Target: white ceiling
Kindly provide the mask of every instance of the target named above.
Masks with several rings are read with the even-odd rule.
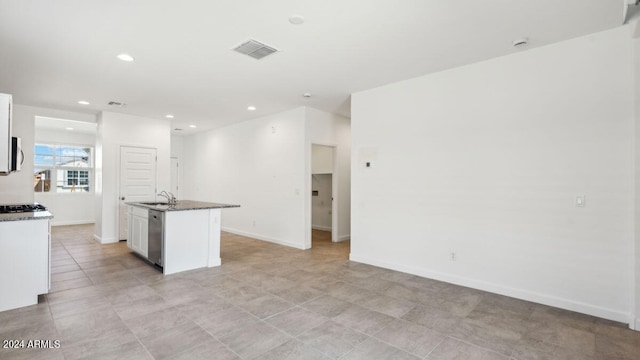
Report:
[[[622,25],[626,0],[280,0],[120,0],[98,1],[76,0],[0,0],[0,92],[13,93],[15,103],[94,113],[107,110],[161,119],[167,114],[175,114],[171,127],[185,128],[183,134],[208,129],[304,105],[350,117],[350,94],[389,83],[544,45]],[[232,48],[251,38],[281,50],[259,61],[234,52]],[[526,49],[515,49],[511,43],[522,36],[530,39]],[[137,61],[128,64],[115,58],[119,53],[130,53]],[[306,18],[303,25],[292,25],[287,20],[294,13]],[[125,102],[126,108],[112,108],[105,104],[111,100]],[[89,100],[91,106],[78,105],[77,100]],[[309,100],[301,96],[305,91],[314,94]],[[256,112],[247,111],[247,105],[257,106]],[[188,129],[189,124],[198,125],[197,129]]]

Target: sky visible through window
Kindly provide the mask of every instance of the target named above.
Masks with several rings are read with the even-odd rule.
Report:
[[[35,149],[34,164],[36,166],[53,166],[53,156],[54,150],[52,146],[44,145],[35,145]]]
[[[35,145],[34,164],[35,166],[48,167],[54,166],[54,152],[55,154],[55,165],[60,166],[70,165],[76,167],[89,167],[90,149],[78,147],[60,146],[56,147],[49,145]]]

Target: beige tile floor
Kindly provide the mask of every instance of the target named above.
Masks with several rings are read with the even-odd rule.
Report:
[[[0,359],[375,359],[640,359],[640,332],[629,331],[624,325],[592,317],[348,261],[349,242],[331,244],[327,233],[314,232],[313,250],[302,251],[226,233],[222,237],[223,266],[165,276],[132,254],[123,243],[102,246],[92,241],[92,226],[67,226],[53,228],[52,290],[50,294],[41,297],[38,305],[0,313],[0,340],[60,340],[60,349],[0,349]]]

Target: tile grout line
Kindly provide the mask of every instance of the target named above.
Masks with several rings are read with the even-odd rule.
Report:
[[[474,347],[480,348],[480,349],[494,353],[504,357],[510,358],[514,350],[510,346],[509,350],[511,350],[509,354],[510,355],[506,355],[497,351],[488,348],[468,341],[463,339],[461,339],[453,335],[447,335],[447,337],[456,341],[458,341]]]
[[[60,337],[61,343],[62,341],[62,335],[58,330],[57,326],[55,324],[55,320],[53,317],[53,313],[51,309],[51,304],[48,297],[49,293],[46,294],[48,309],[49,307],[49,312],[53,323],[54,325],[54,329],[56,333]],[[77,262],[75,258],[69,251],[65,245],[62,241],[57,240],[57,241],[63,248],[69,257],[71,257],[76,264],[80,270],[82,270],[84,275],[88,278],[88,276]],[[65,355],[64,350],[61,349],[62,354],[63,358],[67,358],[66,353]],[[53,230],[51,230],[50,237],[51,235],[51,239],[53,239]],[[91,281],[90,278],[89,281]]]
[[[273,275],[260,270],[259,265],[261,264],[265,264],[268,257],[266,256],[251,256],[248,261],[242,257],[240,253],[235,253],[231,260],[235,265],[237,262],[238,267],[231,267],[238,270],[227,273],[218,275],[227,275],[235,280],[240,282],[242,286],[250,286],[255,289],[262,291],[266,294],[272,295],[278,298],[288,302],[294,305],[282,311],[266,316],[263,320],[241,307],[236,305],[236,307],[246,313],[250,314],[253,318],[257,318],[258,321],[268,326],[274,327],[282,333],[285,332],[278,327],[270,324],[268,321],[279,315],[297,308],[302,309],[316,313],[315,311],[303,307],[323,296],[330,296],[353,305],[360,306],[364,309],[377,312],[392,317],[396,321],[402,321],[421,326],[434,331],[439,332],[438,330],[422,325],[425,322],[418,319],[413,319],[421,322],[421,323],[410,321],[401,317],[405,316],[417,306],[425,306],[429,305],[421,301],[414,301],[417,305],[403,314],[398,316],[390,315],[372,308],[366,305],[361,305],[354,301],[344,300],[340,297],[336,297],[324,290],[321,290],[311,287],[315,291],[317,291],[321,294],[309,299],[308,299],[300,303],[290,301],[286,296],[286,294],[280,295],[261,286],[256,286],[254,282],[247,283],[233,276],[234,273],[239,273],[245,271],[252,271],[251,268],[254,268],[263,273],[271,277],[276,277],[288,280],[288,279],[278,275]],[[466,340],[459,339],[455,337],[460,335],[445,335],[443,339],[438,342],[428,353],[425,358],[433,355],[435,350],[447,339],[454,341],[459,341],[472,347],[486,351],[513,359],[516,353],[517,343],[518,345],[530,330],[529,328],[525,326],[524,331],[525,331],[514,344],[514,345],[508,346],[504,351],[510,355],[504,355],[503,353],[487,348],[484,346],[475,344]],[[324,264],[320,261],[316,262],[313,257],[307,257],[297,256],[295,261],[305,261],[305,259],[314,260],[315,268],[323,270],[315,273],[320,277],[325,280],[331,276],[331,273],[328,266],[322,266]],[[352,277],[350,281],[340,278],[339,282],[361,289],[367,290],[377,295],[384,296],[388,296],[389,298],[401,301],[413,301],[393,296],[397,294],[389,295],[384,291],[382,292],[368,289],[365,287],[358,286],[358,284]],[[348,354],[352,354],[355,348],[357,348],[365,341],[372,338],[380,342],[397,349],[398,348],[378,338],[378,337],[382,331],[390,325],[388,323],[379,330],[374,333],[370,336],[365,334],[367,337],[364,341],[356,345],[348,351],[341,355],[340,358],[348,356]],[[417,286],[406,281],[394,281],[383,279],[391,283],[401,285],[409,289],[414,289],[419,290],[424,289],[427,287]],[[290,336],[286,332],[285,335],[298,341],[305,333],[314,329],[329,321],[333,321],[334,317],[332,317],[318,325],[299,334]],[[71,256],[75,263],[79,265],[75,257],[69,254],[68,249],[69,246],[74,246],[77,242],[68,242],[67,246],[65,243],[59,242],[57,246],[61,246],[64,251]],[[442,294],[448,296],[455,295],[459,292],[455,292],[451,293],[446,289],[439,288],[437,292],[434,290],[434,295]],[[287,267],[302,269],[302,267],[290,262],[290,263],[282,265],[283,269]],[[334,261],[335,265],[341,267],[336,269],[336,271],[340,271],[345,270],[341,261]],[[53,314],[51,311],[52,307],[52,303],[48,301],[49,299],[47,294],[47,298],[49,313],[49,317],[53,318]],[[457,314],[463,304],[457,304],[459,305],[450,310]],[[344,325],[335,323],[347,329],[360,333],[360,331]],[[215,336],[204,329],[204,331],[216,340],[220,341],[218,337]],[[489,341],[484,343],[491,345],[495,343],[499,345],[502,342]],[[413,296],[414,294],[405,293],[404,291],[400,291],[398,295],[408,295]],[[321,353],[326,354],[311,345],[302,342],[306,345],[321,352]],[[78,247],[73,250],[79,252],[81,252],[80,244],[78,242]],[[201,329],[203,327],[197,321],[189,319],[194,322]],[[426,300],[426,297],[419,294],[417,294],[420,299]],[[367,284],[370,287],[375,287],[375,283],[373,282]],[[170,296],[168,293],[163,296],[159,296],[166,301],[166,296]],[[459,318],[462,319],[468,318],[469,314],[467,312],[466,315]],[[532,319],[533,313],[528,313],[528,319]],[[241,266],[243,264],[248,268],[243,271]],[[207,289],[208,287],[197,284],[201,288]],[[80,268],[87,277],[85,270],[81,266]],[[401,349],[400,350],[416,355],[417,354]],[[238,249],[234,249],[234,251],[241,251],[240,246]],[[150,285],[143,281],[139,281],[146,285]],[[233,354],[237,355],[237,353],[233,352],[229,347],[229,349]],[[381,281],[380,285],[385,285],[385,283]],[[172,309],[178,305],[171,305]],[[356,322],[351,322],[352,325],[356,325]],[[354,271],[365,271],[358,268],[359,269]],[[265,352],[266,353],[274,349],[270,349]],[[162,278],[156,281],[161,282]],[[112,308],[114,305],[109,302]],[[226,302],[228,300],[220,298]],[[473,302],[468,302],[470,306]],[[221,343],[223,344],[228,348],[227,344]],[[192,349],[196,347],[194,346],[189,348]],[[249,278],[252,274],[248,274]],[[313,279],[314,283],[317,279]],[[444,306],[441,310],[445,310]],[[460,326],[460,322],[456,325]],[[136,336],[136,340],[140,341]],[[464,313],[460,312],[461,316]],[[321,280],[319,284],[323,283]],[[402,279],[399,276],[398,279]],[[276,288],[278,283],[276,282]],[[231,291],[230,289],[225,291]],[[410,315],[409,318],[413,318]],[[148,351],[145,346],[145,350]],[[373,274],[370,278],[374,276]],[[285,291],[282,290],[278,292]],[[257,251],[258,247],[256,247]]]
[[[424,359],[428,359],[431,354],[445,341],[447,337],[444,337],[437,345],[433,347],[425,357],[422,358]]]
[[[213,337],[214,340],[219,342],[220,343],[226,348],[240,359],[244,358],[237,353],[227,344],[221,340],[215,335],[210,332],[205,328],[200,325],[197,321],[193,321],[195,324],[208,334]],[[255,317],[255,315],[248,312],[247,313]],[[237,306],[232,304],[232,307],[237,307]],[[239,309],[241,310],[247,312],[243,309]],[[245,327],[247,327],[252,325],[248,325]],[[227,300],[222,299],[225,301]],[[177,311],[180,312],[180,310]]]
[[[122,318],[115,308],[111,301],[105,297],[105,298],[109,304],[109,308],[115,313],[118,318],[126,328],[133,335],[137,342],[145,351],[151,358],[155,359],[155,358],[146,347],[139,338],[130,328]],[[75,262],[92,284],[93,286],[97,285],[86,273],[80,264],[76,260],[74,256],[70,253],[64,244],[60,242],[65,249]],[[64,351],[63,354],[64,357]],[[69,315],[72,316],[74,315]]]

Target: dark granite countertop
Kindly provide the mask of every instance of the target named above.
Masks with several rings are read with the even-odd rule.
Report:
[[[219,203],[207,202],[188,200],[178,200],[175,205],[169,205],[168,203],[158,202],[129,202],[125,204],[129,205],[136,206],[159,211],[176,211],[199,210],[210,209],[231,208],[240,207],[240,205],[226,204]]]
[[[37,220],[48,219],[52,219],[54,215],[47,211],[38,211],[34,212],[12,213],[0,214],[0,222],[11,221]]]

